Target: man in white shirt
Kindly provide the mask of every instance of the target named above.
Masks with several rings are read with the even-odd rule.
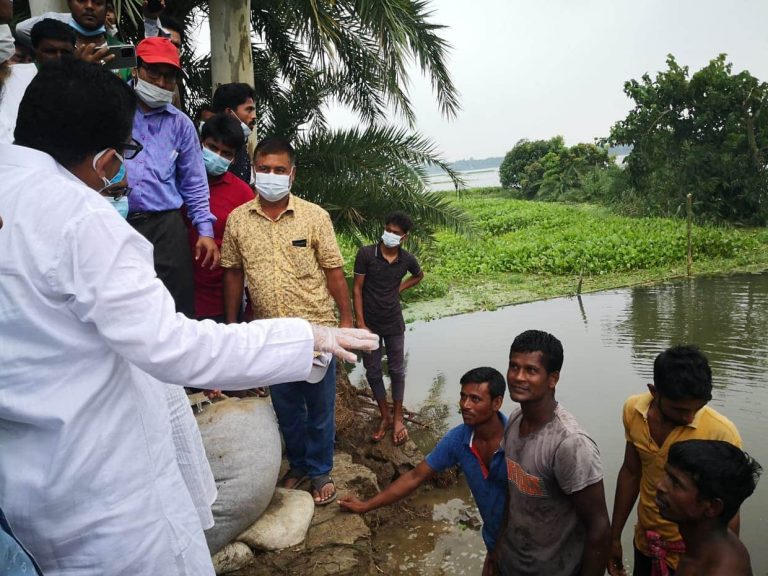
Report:
[[[191,320],[175,312],[174,302],[154,273],[151,245],[132,229],[99,191],[124,180],[123,157],[138,154],[141,146],[129,138],[136,101],[129,87],[108,71],[73,59],[45,66],[32,81],[20,105],[15,134],[16,145],[0,145],[0,286],[0,505],[17,538],[29,549],[46,575],[210,575],[214,574],[200,522],[175,460],[166,401],[158,381],[205,388],[237,389],[307,379],[314,350],[329,351],[350,359],[349,348],[371,349],[376,343],[359,331],[315,327],[300,319],[269,320],[228,326]]]

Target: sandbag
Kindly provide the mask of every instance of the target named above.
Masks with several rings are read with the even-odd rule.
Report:
[[[255,398],[231,398],[206,407],[196,418],[216,483],[218,496],[212,507],[214,527],[204,532],[211,554],[215,554],[257,520],[266,509],[272,498],[278,477],[281,460],[281,445],[277,422],[271,404],[267,399]]]

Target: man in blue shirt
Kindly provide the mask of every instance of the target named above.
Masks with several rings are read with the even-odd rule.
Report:
[[[143,145],[144,154],[125,156],[130,188],[128,222],[152,244],[156,273],[173,297],[177,311],[195,319],[193,271],[193,258],[206,268],[214,269],[219,261],[219,249],[214,240],[213,225],[215,218],[210,212],[208,182],[197,132],[191,120],[172,105],[173,91],[181,71],[178,51],[168,39],[155,37],[143,40],[136,46],[137,66],[134,87],[138,100],[133,126],[133,138]],[[181,212],[182,206],[199,235],[192,255],[188,244],[187,227]]]
[[[499,528],[505,513],[505,495],[507,483],[506,466],[501,444],[507,419],[500,411],[506,388],[505,378],[494,368],[480,367],[469,371],[461,377],[460,409],[464,423],[450,430],[438,443],[430,454],[411,471],[401,476],[384,490],[369,500],[361,501],[353,496],[345,496],[338,501],[340,505],[351,512],[364,513],[395,502],[407,496],[437,473],[453,466],[459,466],[464,474],[483,520],[482,536],[489,552],[493,550]]]

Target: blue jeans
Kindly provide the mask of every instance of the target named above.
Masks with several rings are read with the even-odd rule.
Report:
[[[312,478],[330,473],[333,467],[335,430],[336,364],[336,359],[332,358],[324,378],[320,382],[312,383],[302,381],[282,384],[270,387],[272,402],[286,446],[286,456],[292,469],[304,471]]]

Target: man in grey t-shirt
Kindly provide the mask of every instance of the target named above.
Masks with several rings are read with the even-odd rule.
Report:
[[[602,466],[597,446],[571,415],[555,401],[555,390],[563,360],[562,345],[558,339],[545,332],[531,330],[518,335],[511,346],[507,379],[510,397],[521,406],[510,415],[503,442],[507,465],[508,497],[506,522],[501,529],[494,554],[495,568],[503,575],[526,576],[601,576],[604,572],[609,546],[609,523],[604,494]]]

